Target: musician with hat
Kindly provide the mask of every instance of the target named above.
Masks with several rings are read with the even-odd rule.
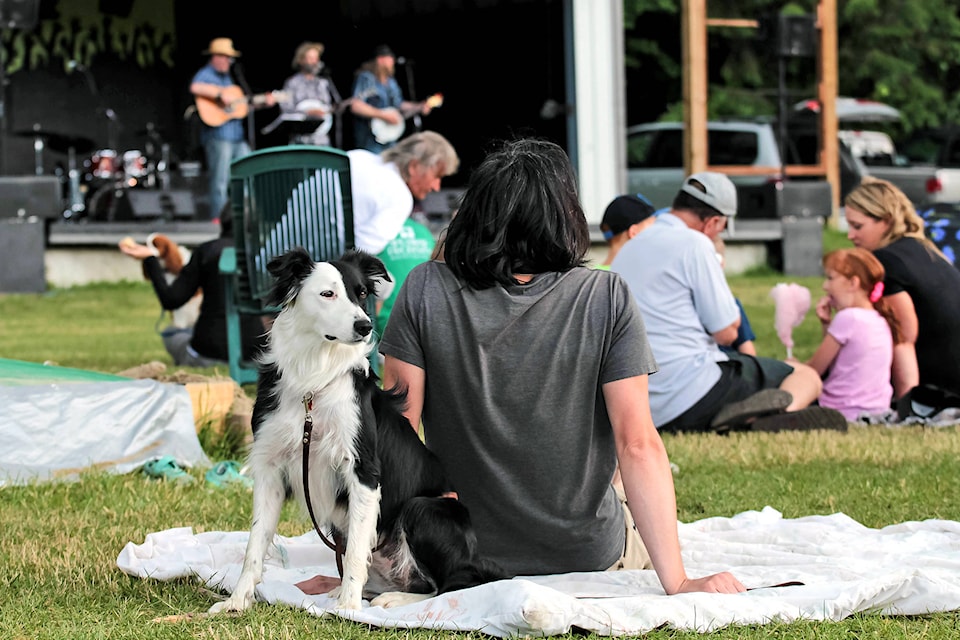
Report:
[[[382,44],[375,48],[372,59],[363,64],[356,74],[350,106],[354,119],[354,146],[377,154],[395,144],[397,140],[377,139],[372,123],[379,120],[389,125],[401,125],[405,118],[417,113],[428,115],[432,109],[430,101],[416,102],[405,100],[400,87],[395,77],[396,56],[388,45]]]
[[[209,181],[209,205],[212,218],[218,216],[227,200],[230,171],[230,162],[251,152],[251,148],[245,136],[243,120],[251,103],[255,106],[273,106],[277,102],[272,93],[261,96],[248,96],[236,83],[230,70],[241,52],[235,49],[232,39],[224,37],[213,38],[204,54],[210,56],[208,63],[196,72],[190,84],[190,91],[195,97],[197,109],[201,121],[200,140],[204,150]]]
[[[286,79],[283,86],[284,99],[279,102],[283,114],[297,114],[305,119],[319,121],[318,127],[310,132],[293,132],[288,140],[292,144],[331,145],[330,131],[333,123],[335,108],[340,101],[340,96],[321,57],[325,48],[322,43],[306,41],[297,46],[291,66],[298,71]]]

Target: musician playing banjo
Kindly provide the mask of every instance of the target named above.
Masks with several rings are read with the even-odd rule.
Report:
[[[204,150],[209,181],[209,197],[210,217],[216,219],[227,200],[231,161],[250,153],[251,149],[245,135],[243,119],[247,115],[251,102],[254,107],[276,105],[275,94],[248,96],[235,82],[231,74],[231,68],[241,53],[234,48],[232,39],[221,37],[212,40],[209,47],[203,53],[210,56],[209,62],[193,76],[189,90],[195,96],[196,107],[201,121],[200,140]]]
[[[363,64],[355,77],[350,107],[354,117],[354,136],[355,147],[378,153],[394,145],[402,133],[405,118],[418,113],[427,116],[435,105],[429,101],[415,102],[405,100],[399,85],[394,76],[396,57],[388,45],[379,45],[374,51],[373,59]],[[383,131],[378,134],[378,127]]]
[[[283,85],[284,100],[279,103],[283,114],[302,114],[305,118],[320,121],[319,127],[308,133],[291,133],[289,140],[290,144],[331,145],[330,132],[334,115],[334,106],[340,101],[340,97],[320,58],[324,50],[324,44],[317,42],[304,42],[296,49],[292,65],[298,72],[288,78]]]

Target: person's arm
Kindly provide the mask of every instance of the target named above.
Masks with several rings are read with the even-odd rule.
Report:
[[[190,86],[190,92],[195,96],[208,98],[219,102],[224,87],[219,85],[201,82],[193,82]]]
[[[711,333],[712,336],[717,343],[717,344],[725,346],[730,345],[736,341],[740,324],[739,316],[731,325],[718,331]]]
[[[822,377],[829,370],[836,358],[840,350],[841,345],[833,336],[828,333],[824,337],[821,343],[811,358],[805,363],[811,367]]]
[[[407,406],[404,413],[414,430],[419,432],[425,393],[425,371],[421,368],[388,355],[384,357],[383,376],[383,388],[387,389],[395,387],[407,390]]]
[[[918,333],[918,320],[912,299],[906,290],[884,297],[899,324],[900,334],[900,340],[894,347],[893,357],[892,378],[895,399],[899,399],[919,383],[919,369],[917,361],[915,346]]]
[[[757,352],[755,344],[753,340],[748,340],[743,342],[737,346],[737,351],[742,354],[756,356]]]
[[[402,119],[402,115],[396,111],[391,109],[381,109],[373,106],[363,101],[354,99],[350,104],[350,108],[352,113],[359,116],[374,119],[374,118],[383,120],[391,124],[398,124]]]
[[[602,390],[615,437],[620,474],[629,507],[663,588],[667,594],[702,591],[708,592],[733,593],[745,591],[745,587],[728,571],[700,578],[688,578],[683,565],[677,529],[677,512],[673,481],[665,448],[651,417],[648,399],[648,376],[636,376],[604,384]]]

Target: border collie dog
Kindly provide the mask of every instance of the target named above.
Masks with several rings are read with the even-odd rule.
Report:
[[[276,280],[268,302],[281,308],[270,330],[269,345],[262,357],[253,419],[254,439],[248,459],[254,482],[252,527],[239,580],[230,598],[213,606],[210,612],[246,610],[253,604],[255,588],[262,576],[264,557],[272,543],[284,500],[292,493],[312,514],[312,520],[337,542],[338,566],[342,567],[341,585],[330,592],[341,609],[361,609],[363,596],[373,597],[372,606],[395,606],[423,600],[434,595],[508,577],[496,564],[480,557],[467,509],[457,499],[443,496],[453,491],[437,459],[424,445],[403,414],[405,393],[382,389],[367,360],[372,348],[372,323],[364,308],[379,283],[390,279],[380,259],[352,249],[335,261],[316,263],[304,249],[297,248],[272,260],[267,267]]]

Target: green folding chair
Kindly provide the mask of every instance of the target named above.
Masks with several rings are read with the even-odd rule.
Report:
[[[270,316],[280,311],[265,302],[274,281],[266,268],[270,260],[297,246],[304,247],[316,261],[334,260],[354,244],[353,208],[348,155],[341,150],[320,146],[293,145],[261,149],[231,163],[230,199],[234,223],[235,247],[223,249],[218,268],[225,281],[225,300],[230,376],[239,384],[256,383],[258,371],[257,362],[244,358],[240,328],[242,315]]]

